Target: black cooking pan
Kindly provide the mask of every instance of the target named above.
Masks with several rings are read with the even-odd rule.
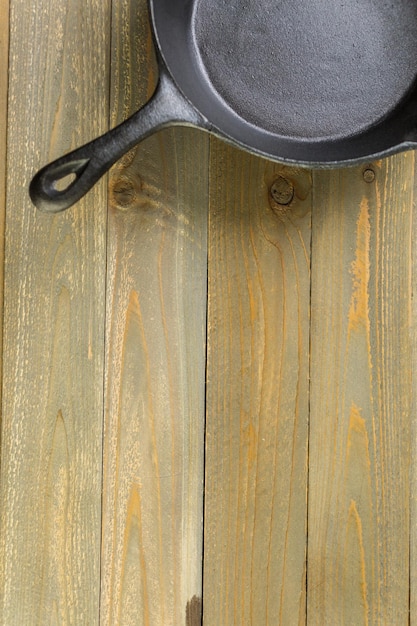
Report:
[[[417,146],[417,0],[149,0],[159,62],[160,80],[154,96],[143,108],[122,124],[99,138],[48,165],[35,175],[30,187],[30,195],[35,205],[46,211],[62,211],[80,199],[117,159],[141,140],[162,127],[174,124],[198,126],[252,152],[277,161],[308,166],[328,167],[374,159]],[[74,179],[65,190],[57,190],[56,183],[71,173]]]

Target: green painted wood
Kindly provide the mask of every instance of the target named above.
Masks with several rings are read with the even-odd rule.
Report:
[[[131,625],[198,624],[201,620],[202,574],[205,359],[205,335],[207,296],[207,236],[208,136],[196,130],[176,128],[162,132],[146,141],[118,163],[111,174],[108,240],[108,283],[106,337],[106,397],[103,504],[103,539],[101,623]],[[156,78],[154,55],[145,0],[125,0],[113,3],[112,88],[112,124],[119,122],[139,107],[152,94]]]
[[[309,342],[311,180],[309,171],[281,167],[212,140],[210,165],[209,279],[204,566],[204,624],[285,625],[305,623],[305,590]],[[269,188],[283,176],[295,189],[294,201],[288,206],[279,205],[269,197]]]
[[[4,156],[0,161],[0,312],[0,319],[2,323],[3,317],[3,299],[4,277],[4,236],[6,201],[6,164],[7,136],[8,91],[8,65],[9,43],[9,0],[0,0],[0,57],[2,61],[0,64],[0,151]],[[0,327],[0,377],[1,379],[2,357],[3,325],[1,322]],[[0,407],[1,405],[1,385],[0,387]]]
[[[411,237],[411,262],[412,280],[411,339],[411,343],[413,351],[412,368],[413,383],[411,402],[411,461],[410,474],[411,480],[410,501],[411,505],[410,510],[410,626],[415,626],[417,623],[417,392],[417,300],[416,298],[417,288],[417,178],[416,159],[414,154],[414,179],[413,202],[413,213]]]
[[[3,407],[0,486],[0,623],[5,624],[93,624],[98,622],[100,565],[104,326],[106,202],[106,187],[104,181],[73,209],[59,216],[42,215],[31,205],[27,191],[30,178],[42,164],[108,128],[108,45],[110,18],[109,2],[71,0],[67,2],[11,0],[10,13],[10,53],[8,113],[6,249],[5,258]]]
[[[408,153],[373,164],[375,182],[365,183],[362,167],[329,172],[317,172],[314,177],[314,204],[312,225],[311,391],[310,402],[308,557],[308,624],[409,624],[410,475],[413,389],[410,331],[412,320],[411,234],[414,174],[414,154]]]
[[[122,159],[110,175],[109,218],[105,180],[67,214],[48,216],[37,213],[27,198],[27,184],[38,166],[104,131],[124,118],[150,97],[156,83],[156,70],[145,0],[118,0],[90,3],[10,0],[0,0],[0,145],[7,156],[0,164],[0,260],[3,256],[3,217],[6,204],[0,501],[0,622],[6,624],[185,624],[193,626],[201,622],[205,341],[205,311],[208,297],[208,341],[204,577],[204,624],[217,624],[416,624],[416,450],[415,365],[417,341],[415,299],[415,155],[410,153],[372,164],[377,179],[366,184],[362,168],[313,173],[313,187],[309,172],[274,165],[213,140],[209,165],[208,136],[190,129],[165,130]],[[270,199],[267,191],[280,175],[295,185],[296,199],[288,208]],[[210,217],[208,240],[206,218],[208,200]],[[209,292],[206,285],[208,251]]]

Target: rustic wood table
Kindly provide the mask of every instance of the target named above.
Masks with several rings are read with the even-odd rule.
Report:
[[[284,167],[246,154],[194,129],[163,130],[126,156],[80,203],[61,215],[39,214],[28,199],[28,180],[42,164],[93,138],[129,115],[150,97],[157,79],[146,0],[0,0],[0,151],[0,217],[1,299],[3,303],[0,507],[0,623],[5,626],[86,625],[197,626],[203,617],[204,626],[387,625],[417,624],[416,587],[416,340],[415,269],[416,227],[414,223],[415,155],[411,152],[359,167],[328,172]]]

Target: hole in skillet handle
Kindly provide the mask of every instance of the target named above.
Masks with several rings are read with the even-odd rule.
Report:
[[[71,173],[64,176],[57,180],[53,184],[56,190],[60,192],[63,192],[69,189],[70,185],[77,179],[77,175],[75,173]]]
[[[29,189],[29,193],[32,201],[40,211],[51,213],[61,212],[74,202],[74,197],[80,197],[82,191],[79,187],[81,183],[79,179],[86,169],[90,162],[90,158],[76,159],[68,161],[61,158],[54,163],[48,165],[41,169],[32,180]],[[77,190],[75,196],[71,192],[77,183]]]

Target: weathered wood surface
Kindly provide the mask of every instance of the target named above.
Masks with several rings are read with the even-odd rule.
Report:
[[[149,139],[117,165],[111,175],[108,244],[107,350],[103,506],[103,546],[101,624],[186,625],[195,626],[201,622],[204,429],[207,232],[208,136],[186,128],[165,131]],[[112,125],[136,110],[152,94],[156,78],[153,51],[145,1],[127,0],[113,5],[112,88]]]
[[[8,92],[8,63],[9,41],[9,0],[0,0],[0,152],[1,156],[0,161],[0,381],[1,379],[2,357],[3,325],[3,302],[4,280],[4,230],[6,203],[6,166],[7,132]],[[1,386],[0,384],[0,408],[1,406]],[[0,425],[1,423],[1,408],[0,410]]]
[[[412,300],[411,315],[411,343],[413,352],[413,356],[411,365],[412,369],[411,421],[411,455],[410,478],[410,500],[411,504],[410,509],[410,625],[415,626],[417,623],[417,300],[416,296],[417,290],[417,176],[417,160],[414,153],[414,175],[413,212],[411,239],[411,256],[410,260],[412,276],[411,277]]]
[[[10,54],[8,108],[6,252],[5,259],[3,408],[0,487],[0,622],[5,625],[30,624],[96,624],[98,619],[100,566],[103,387],[106,191],[104,183],[100,183],[85,200],[68,212],[54,217],[38,213],[31,204],[27,192],[30,176],[45,162],[108,128],[108,75],[107,66],[110,18],[109,3],[103,0],[56,2],[52,0],[37,0],[36,6],[24,0],[10,2]]]
[[[4,355],[0,482],[0,623],[7,626],[41,624],[197,625],[201,622],[202,575],[204,566],[203,623],[207,626],[417,624],[416,599],[416,354],[416,230],[411,216],[416,197],[413,153],[375,163],[376,181],[366,184],[360,168],[315,173],[275,165],[210,139],[191,129],[167,130],[150,139],[114,167],[107,190],[105,180],[69,212],[55,216],[37,214],[27,197],[28,179],[41,164],[124,119],[151,95],[157,78],[145,0],[0,1],[0,146],[7,158],[0,161],[0,269],[4,258]],[[295,199],[290,206],[279,205],[267,195],[272,182],[281,175],[295,183]],[[208,300],[206,446],[204,459],[205,311]],[[205,463],[205,528],[203,549],[203,467]],[[6,237],[1,230],[7,181]]]
[[[208,339],[204,569],[204,623],[210,626],[216,624],[305,624],[305,592],[308,411],[311,181],[309,172],[283,168],[213,141],[210,166],[209,278]],[[269,190],[273,182],[282,174],[292,181],[295,189],[295,198],[290,208],[270,201]]]
[[[311,366],[308,549],[308,624],[407,624],[409,619],[410,476],[413,388],[410,331],[412,324],[411,258],[414,154],[410,153],[372,164],[376,181],[367,184],[362,177],[363,167],[315,174],[312,243]]]

